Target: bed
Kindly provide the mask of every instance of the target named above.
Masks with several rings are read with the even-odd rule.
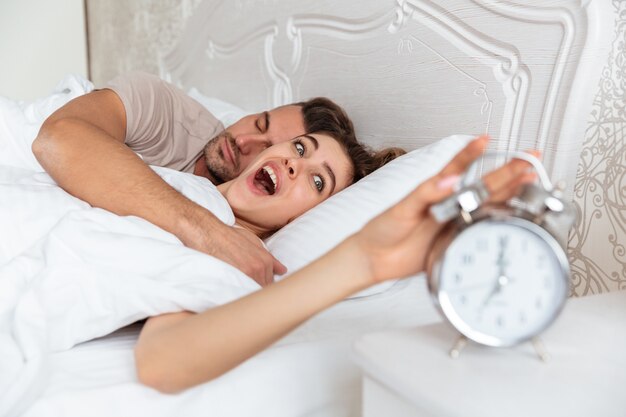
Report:
[[[272,237],[266,244],[292,271],[324,252],[436,170],[468,139],[458,134],[491,133],[493,149],[508,152],[528,148],[540,149],[551,178],[566,180],[565,194],[571,196],[588,113],[609,45],[613,19],[607,1],[526,1],[466,0],[440,1],[414,0],[343,2],[321,1],[204,1],[198,4],[177,47],[160,59],[161,76],[202,100],[219,99],[223,110],[255,111],[316,96],[330,96],[348,110],[356,125],[359,138],[375,147],[394,145],[416,151],[311,211]],[[218,415],[223,416],[357,416],[360,412],[359,374],[351,359],[351,343],[359,334],[384,328],[421,325],[440,320],[428,298],[423,276],[416,276],[362,293],[315,317],[269,349],[219,379],[175,396],[163,395],[138,384],[134,373],[132,348],[141,324],[130,324],[140,316],[131,314],[104,327],[97,321],[79,323],[92,337],[45,341],[58,347],[27,358],[25,364],[8,363],[15,339],[37,333],[15,332],[14,311],[5,306],[0,310],[2,370],[16,373],[17,379],[9,381],[0,377],[0,416]],[[2,102],[0,133],[0,165],[10,167],[0,173],[3,186],[43,180],[28,146],[45,115],[68,99],[91,89],[87,82],[70,78],[51,96],[33,104]],[[15,246],[5,244],[0,270],[0,284],[15,270],[6,267],[16,255]],[[17,208],[20,213],[34,213],[41,203],[36,194]],[[181,291],[176,302],[193,303],[196,295]],[[17,237],[16,221],[0,223]],[[72,332],[61,314],[55,323]],[[108,335],[117,322],[125,327]],[[484,164],[483,168],[502,162],[504,158]],[[13,273],[14,282],[24,278]],[[6,142],[9,135],[20,140]],[[71,224],[62,231],[71,234]]]

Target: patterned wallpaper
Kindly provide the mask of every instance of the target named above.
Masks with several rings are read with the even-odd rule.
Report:
[[[575,186],[575,203],[579,214],[577,226],[570,235],[568,252],[573,268],[572,296],[580,296],[626,288],[626,149],[624,137],[626,129],[626,0],[611,0],[617,21],[612,51],[604,69],[589,121]],[[142,70],[158,74],[159,56],[175,46],[185,24],[201,0],[86,0],[88,17],[90,67],[91,77],[97,86],[119,74],[131,70]]]
[[[577,175],[574,201],[578,210],[579,220],[576,228],[570,236],[568,252],[573,269],[573,292],[578,296],[626,288],[626,90],[626,0],[612,0],[617,20],[612,48],[607,64],[604,68],[589,120]]]
[[[187,20],[202,0],[86,0],[90,67],[90,77],[97,87],[119,74],[133,70],[141,70],[158,74],[159,55],[170,50],[175,46]]]

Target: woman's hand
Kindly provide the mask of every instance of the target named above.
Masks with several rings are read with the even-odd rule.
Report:
[[[425,267],[426,258],[437,235],[444,225],[438,223],[430,214],[429,209],[431,205],[444,199],[452,194],[454,186],[472,162],[483,153],[489,140],[488,136],[481,136],[471,142],[460,152],[451,161],[443,170],[423,183],[401,201],[369,222],[360,232],[353,236],[368,265],[371,283],[376,283],[384,280],[405,277],[423,271]],[[531,164],[516,158],[503,166],[484,176],[483,180],[490,193],[489,202],[504,202],[518,193],[522,185],[534,181],[536,174],[527,172]]]

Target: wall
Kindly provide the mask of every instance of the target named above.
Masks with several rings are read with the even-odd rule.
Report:
[[[14,99],[29,100],[49,94],[60,80],[68,73],[73,73],[88,77],[84,0],[56,0],[52,2],[45,0],[1,0],[0,5],[0,54],[2,61],[0,68],[0,95]]]
[[[575,201],[579,214],[579,221],[577,227],[570,236],[569,247],[569,257],[573,267],[573,283],[576,294],[582,295],[609,291],[617,289],[626,289],[626,87],[626,0],[612,0],[617,20],[611,54],[603,71],[586,132],[584,145],[580,160],[575,187]]]
[[[626,170],[624,134],[626,127],[625,97],[626,93],[626,0],[611,0],[617,21],[612,53],[607,61],[593,106],[585,136],[585,141],[575,186],[575,203],[579,212],[579,221],[570,236],[568,252],[573,269],[572,295],[580,296],[626,288]],[[90,42],[93,80],[100,84],[122,72],[135,69],[158,73],[158,58],[174,47],[183,27],[201,0],[163,0],[156,2],[145,0],[132,0],[122,4],[109,0],[87,0],[89,12]]]
[[[158,64],[160,55],[174,47],[181,33],[185,23],[201,0],[126,0],[122,3],[118,0],[87,0],[91,70],[92,81],[99,86],[121,73],[133,70],[141,70],[158,74]]]

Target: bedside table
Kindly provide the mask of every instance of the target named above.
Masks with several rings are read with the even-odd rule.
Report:
[[[468,343],[458,359],[451,359],[448,353],[459,334],[446,322],[412,329],[367,334],[355,342],[356,361],[363,371],[363,417],[451,416],[456,417],[522,416],[527,417],[575,417],[626,417],[626,290],[568,300],[560,317],[541,337],[551,358],[545,363],[539,359],[530,343],[507,349],[490,348]]]

